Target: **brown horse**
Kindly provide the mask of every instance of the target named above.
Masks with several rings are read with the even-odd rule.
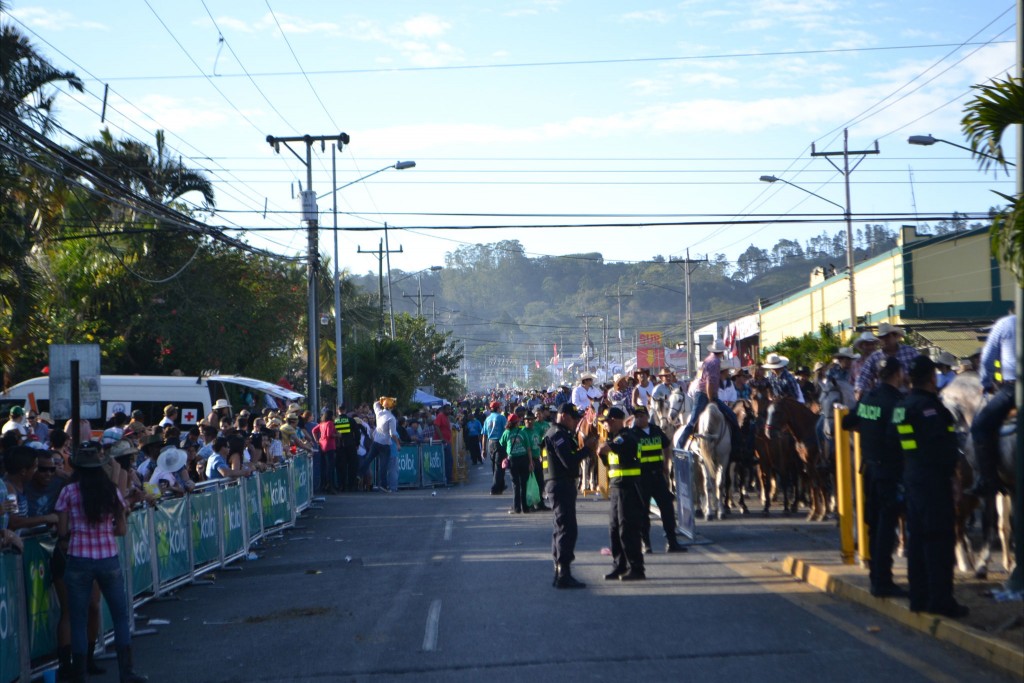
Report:
[[[762,516],[769,516],[770,504],[777,494],[778,486],[776,475],[777,471],[781,480],[783,493],[784,514],[791,512],[788,483],[795,478],[793,474],[796,449],[791,435],[786,431],[777,431],[770,434],[762,429],[766,422],[770,401],[766,387],[755,387],[749,402],[755,422],[754,454],[757,462],[757,470],[761,491],[761,498],[763,505]],[[797,503],[795,493],[791,511],[796,510]]]
[[[789,397],[774,399],[769,407],[765,427],[765,433],[770,439],[775,432],[785,432],[791,435],[795,442],[795,451],[802,465],[803,474],[807,483],[810,511],[808,515],[808,521],[822,521],[826,516],[826,503],[819,470],[820,451],[816,433],[817,416],[804,405]]]

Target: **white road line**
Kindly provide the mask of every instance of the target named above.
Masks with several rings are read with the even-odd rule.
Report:
[[[441,599],[435,599],[431,604],[428,613],[426,624],[426,628],[422,647],[423,651],[435,651],[437,647],[438,628],[441,608]]]
[[[454,523],[453,520],[446,520],[445,524],[444,535],[444,540],[449,542],[452,538],[453,526]]]

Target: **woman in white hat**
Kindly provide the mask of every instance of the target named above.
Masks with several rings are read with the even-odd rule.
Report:
[[[149,483],[157,485],[163,495],[183,495],[185,490],[184,482],[180,480],[178,473],[182,471],[187,463],[187,454],[184,450],[172,446],[168,446],[161,450],[156,467],[149,479]]]
[[[765,361],[761,367],[768,371],[767,378],[770,390],[774,398],[790,397],[804,404],[804,397],[797,381],[793,374],[787,368],[789,362],[788,358],[777,353],[773,352],[767,355]]]

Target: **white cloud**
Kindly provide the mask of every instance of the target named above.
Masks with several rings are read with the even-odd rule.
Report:
[[[81,19],[66,11],[39,7],[24,7],[15,9],[7,10],[10,15],[27,25],[33,28],[56,31],[74,29],[99,30],[108,30],[109,27],[99,22]]]
[[[130,103],[120,99],[119,110],[127,115],[132,115],[133,111],[152,117],[162,127],[179,135],[190,130],[208,128],[231,123],[238,120],[238,113],[226,106],[202,98],[188,99],[172,97],[160,94],[149,94]],[[252,119],[262,116],[258,109],[242,110],[246,116]]]
[[[671,18],[667,13],[661,10],[645,10],[641,11],[635,11],[627,13],[621,16],[621,21],[640,22],[649,22],[663,24],[668,23]]]
[[[411,18],[401,23],[394,33],[415,38],[435,38],[443,34],[451,28],[451,24],[433,15],[420,15]]]

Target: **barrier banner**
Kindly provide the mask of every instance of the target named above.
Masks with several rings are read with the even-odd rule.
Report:
[[[24,550],[22,559],[28,605],[28,612],[30,647],[30,658],[34,660],[55,652],[57,647],[56,631],[60,613],[56,592],[52,585],[50,562],[54,547],[54,538],[51,536],[23,538]]]
[[[133,598],[147,592],[151,592],[154,585],[152,567],[151,546],[149,536],[149,519],[151,512],[150,507],[132,511],[127,520],[127,533],[128,545],[131,551],[131,567]]]
[[[441,444],[427,444],[422,447],[422,486],[435,486],[446,484],[445,473],[445,457],[443,448]]]
[[[418,487],[420,484],[420,474],[419,470],[420,456],[418,445],[404,445],[400,447],[397,459],[398,475],[398,487],[403,488]]]
[[[193,566],[198,567],[220,559],[220,550],[218,532],[218,514],[217,493],[216,489],[207,489],[200,491],[196,491],[190,495],[191,511],[191,523],[193,554]]]
[[[11,553],[0,553],[0,683],[9,683],[19,679],[21,661],[20,652],[22,637],[20,630],[19,608],[20,602],[17,582],[21,569],[18,556]]]
[[[190,558],[190,534],[188,514],[188,499],[161,500],[159,506],[153,509],[155,527],[158,575],[158,579],[161,586],[179,577],[190,574],[192,568]]]
[[[310,476],[311,472],[310,461],[309,457],[300,455],[292,460],[294,482],[295,504],[297,509],[303,509],[310,504],[312,490]]]
[[[246,512],[248,519],[248,537],[247,541],[251,542],[262,535],[263,530],[261,510],[260,487],[260,477],[256,476],[252,476],[244,479],[244,492],[246,507]]]
[[[691,452],[678,449],[674,449],[674,470],[676,487],[677,519],[677,530],[682,532],[689,540],[694,540],[696,536],[692,491],[693,460]]]
[[[288,480],[288,468],[280,468],[259,474],[261,491],[264,528],[268,528],[291,521],[291,515],[289,503]]]
[[[224,488],[219,492],[222,497],[223,513],[222,523],[224,543],[224,557],[228,558],[244,550],[246,541],[243,531],[243,507],[242,486],[235,485]]]

